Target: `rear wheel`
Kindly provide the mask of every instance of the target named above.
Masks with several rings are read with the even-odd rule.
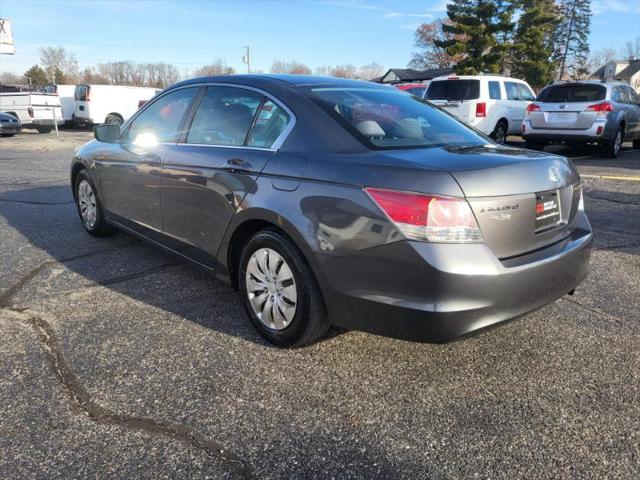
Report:
[[[250,320],[262,336],[275,345],[281,347],[296,347],[311,343],[322,337],[329,327],[324,305],[318,284],[305,258],[292,241],[279,231],[269,229],[257,233],[246,244],[241,255],[238,281],[246,312]]]
[[[39,133],[43,134],[47,134],[51,132],[53,129],[53,127],[47,126],[40,126],[36,127],[36,129]]]
[[[507,134],[508,130],[508,126],[505,121],[500,120],[497,124],[490,136],[496,143],[503,144],[506,142]]]
[[[528,140],[524,143],[526,143],[526,148],[530,150],[543,151],[545,146],[545,144],[541,142],[530,141]]]
[[[603,143],[602,148],[604,155],[610,158],[616,158],[620,152],[621,148],[623,142],[624,132],[620,127],[615,133],[612,139]]]
[[[75,186],[75,199],[78,212],[82,223],[87,232],[95,236],[105,236],[115,232],[115,229],[106,223],[101,204],[97,196],[95,186],[86,170],[81,170],[76,177]]]

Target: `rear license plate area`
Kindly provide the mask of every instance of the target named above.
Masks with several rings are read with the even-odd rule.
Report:
[[[562,123],[566,123],[575,122],[577,118],[576,114],[572,112],[549,112],[548,115],[548,121],[551,122]]]
[[[559,196],[559,192],[555,190],[553,191],[542,192],[536,193],[535,216],[535,231],[537,232],[551,228],[560,223],[561,219]]]

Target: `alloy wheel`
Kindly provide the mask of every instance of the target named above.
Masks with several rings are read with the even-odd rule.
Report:
[[[247,264],[245,278],[247,295],[254,313],[263,325],[273,330],[282,330],[289,326],[295,315],[297,304],[297,290],[294,276],[291,269],[283,257],[273,249],[267,248],[262,248],[255,251],[251,256]]]
[[[616,156],[619,152],[621,148],[622,142],[622,132],[618,131],[615,138],[613,147],[614,149],[614,153]]]
[[[96,198],[93,189],[87,180],[81,180],[78,186],[77,196],[78,200],[78,204],[83,222],[88,229],[93,229],[95,226],[97,218]]]

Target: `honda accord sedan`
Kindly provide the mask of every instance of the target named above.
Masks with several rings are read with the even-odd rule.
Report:
[[[242,75],[199,78],[177,83],[146,103],[124,126],[102,125],[95,128],[95,138],[78,150],[71,164],[71,181],[80,219],[90,235],[106,235],[120,228],[209,271],[238,290],[249,320],[267,340],[281,347],[299,346],[318,340],[331,325],[413,340],[445,341],[534,310],[574,290],[587,273],[593,233],[584,211],[579,174],[565,157],[498,145],[428,102],[387,87],[359,81],[303,76]]]

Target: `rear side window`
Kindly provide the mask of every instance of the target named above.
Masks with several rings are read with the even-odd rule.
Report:
[[[627,87],[627,90],[629,94],[630,102],[630,103],[634,104],[638,104],[640,101],[640,97],[631,87]]]
[[[422,87],[413,87],[415,88],[410,88],[406,90],[405,91],[421,98],[423,97],[426,90],[426,88]]]
[[[179,89],[166,94],[154,101],[139,114],[130,124],[127,137],[137,144],[144,146],[152,146],[158,143],[169,142],[176,142],[181,134],[180,127],[183,118],[197,92],[197,87]]]
[[[505,82],[505,87],[507,95],[507,99],[510,100],[522,100],[519,87],[519,84],[518,84],[514,82]]]
[[[190,128],[186,143],[194,144],[232,146],[243,146],[253,123],[254,116],[265,98],[258,93],[245,89],[229,87],[209,87],[198,108]]]
[[[270,100],[266,100],[261,107],[247,140],[247,146],[254,147],[270,148],[285,129],[289,121],[289,115],[280,107]]]
[[[457,101],[478,99],[480,92],[480,80],[444,80],[442,81],[435,81],[430,84],[427,91],[427,99],[432,100],[440,100]]]
[[[489,98],[491,99],[500,100],[502,97],[501,93],[500,84],[498,81],[490,81],[488,82],[489,92]]]
[[[520,96],[522,100],[527,101],[534,101],[535,97],[533,93],[526,85],[522,84],[518,84],[518,87],[520,91]]]
[[[537,101],[555,103],[592,102],[606,99],[606,87],[596,84],[561,84],[547,87],[537,96]]]

